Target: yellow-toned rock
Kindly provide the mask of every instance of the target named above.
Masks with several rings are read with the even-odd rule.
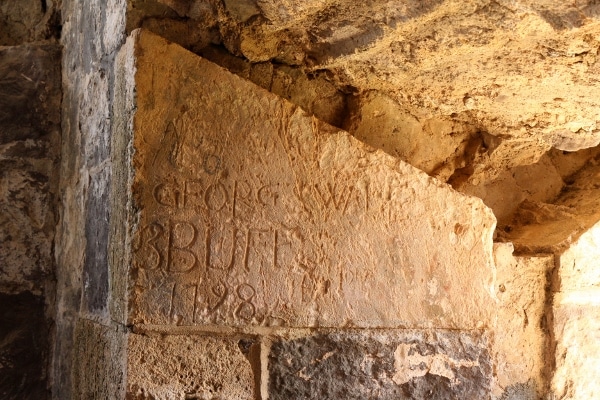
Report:
[[[122,185],[114,190],[124,196],[122,203],[133,202],[122,221],[129,221],[129,237],[124,236],[122,245],[134,250],[129,258],[126,250],[121,261],[131,271],[129,317],[130,323],[156,325],[200,325],[317,327],[321,326],[479,328],[490,325],[494,302],[491,292],[493,273],[491,238],[496,219],[481,201],[462,195],[403,162],[363,144],[346,133],[308,116],[295,106],[154,35],[137,30],[120,53],[121,67],[130,69],[132,80],[121,82],[118,91],[137,94],[133,103],[122,108],[135,110],[131,125],[124,124],[122,139],[131,135],[131,143],[116,141],[115,154],[129,154],[131,160],[117,156],[114,167]]]
[[[249,342],[242,340],[238,346],[238,340],[188,335],[150,336],[131,334],[128,338],[128,351],[127,398],[135,398],[173,400],[186,398],[211,399],[217,398],[247,400],[254,399],[254,379],[249,360],[245,357],[243,351]]]
[[[494,395],[517,393],[524,398],[541,398],[545,392],[548,378],[548,369],[546,357],[549,341],[546,311],[547,293],[547,276],[554,266],[554,255],[522,256],[513,255],[513,245],[509,243],[499,243],[494,245],[494,257],[497,270],[496,291],[499,300],[493,349],[493,354],[496,364],[495,373],[496,377],[494,391]]]

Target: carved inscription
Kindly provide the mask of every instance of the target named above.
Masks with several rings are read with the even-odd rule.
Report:
[[[237,213],[251,211],[256,206],[264,207],[269,206],[276,206],[278,195],[271,185],[262,185],[256,188],[251,187],[247,182],[235,180],[227,183],[219,181],[209,184],[204,184],[199,180],[184,180],[180,182],[162,182],[155,185],[153,189],[153,197],[156,203],[161,206],[174,209],[185,209],[214,211],[218,212],[227,211],[235,218]]]
[[[204,156],[199,162],[210,161],[212,167],[197,177],[185,177],[180,173],[166,177],[162,174],[156,175],[148,187],[152,201],[146,208],[147,222],[140,225],[135,246],[134,266],[145,279],[137,280],[141,298],[169,305],[155,310],[152,322],[162,324],[232,323],[237,324],[272,324],[286,320],[285,308],[304,303],[308,308],[326,300],[333,290],[341,291],[359,281],[355,279],[362,274],[332,261],[331,255],[322,250],[320,243],[330,241],[331,231],[304,227],[302,217],[324,222],[333,221],[342,225],[372,213],[385,216],[388,223],[393,222],[394,208],[399,207],[399,200],[392,188],[393,182],[371,184],[361,180],[350,183],[328,179],[315,182],[265,182],[263,177],[247,175],[243,178],[215,175],[217,169],[228,172],[226,158],[215,156],[209,160]],[[179,170],[185,167],[184,161],[171,162]],[[340,278],[333,281],[326,275],[333,274]],[[333,243],[333,250],[342,245]],[[356,263],[349,258],[346,263]]]
[[[369,148],[343,132],[318,121],[280,99],[254,87],[214,66],[143,32],[139,37],[143,51],[136,52],[135,105],[132,163],[133,182],[122,190],[132,190],[135,219],[130,288],[130,319],[132,324],[314,326],[417,327],[475,328],[479,325],[471,306],[487,299],[492,262],[481,238],[490,237],[494,218],[477,202],[460,195],[396,159]],[[165,78],[146,85],[153,67],[165,70]],[[455,227],[457,223],[470,228],[457,241]],[[461,295],[466,291],[476,296],[467,300]]]
[[[292,241],[288,239],[294,232],[281,229],[262,229],[247,227],[238,228],[234,225],[224,225],[217,228],[203,225],[199,222],[195,223],[184,221],[169,221],[165,223],[153,222],[149,225],[141,227],[137,243],[135,247],[136,259],[135,267],[146,270],[160,269],[166,273],[187,273],[199,269],[204,271],[213,270],[228,271],[238,268],[248,272],[262,268],[276,269],[285,264],[285,253],[289,253],[292,247]]]
[[[330,180],[313,183],[296,182],[292,185],[265,183],[261,178],[241,179],[205,177],[186,179],[179,177],[162,178],[158,175],[149,189],[152,202],[146,205],[148,222],[140,226],[135,247],[134,267],[143,273],[151,284],[141,287],[143,293],[169,305],[158,308],[153,323],[193,324],[200,323],[271,324],[273,320],[284,321],[286,316],[276,311],[268,298],[276,297],[276,306],[296,303],[309,305],[323,300],[334,285],[339,290],[355,281],[353,277],[361,275],[340,265],[332,265],[328,255],[319,250],[319,243],[331,236],[327,230],[313,229],[310,239],[296,219],[292,225],[286,222],[288,216],[302,208],[321,213],[314,218],[348,221],[366,214],[373,208],[392,221],[393,208],[398,207],[398,200],[391,189],[361,181],[351,185]],[[333,283],[322,271],[330,273],[333,267],[339,280]],[[273,281],[282,286],[273,291]],[[274,218],[264,217],[278,211]],[[224,162],[219,168],[227,168]]]

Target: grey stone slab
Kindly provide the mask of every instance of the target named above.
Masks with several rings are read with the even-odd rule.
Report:
[[[457,400],[470,399],[489,399],[492,376],[492,368],[487,340],[478,333],[459,332],[411,331],[352,331],[338,333],[320,334],[288,340],[280,339],[272,343],[268,357],[268,396],[269,400],[310,399],[362,399],[419,399]]]

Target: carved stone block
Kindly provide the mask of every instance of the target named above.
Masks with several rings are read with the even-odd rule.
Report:
[[[304,113],[301,109],[152,34],[136,30],[119,55],[117,101],[122,115],[116,115],[118,133],[114,142],[115,216],[114,270],[130,270],[129,321],[135,324],[317,327],[322,326],[474,328],[489,325],[493,306],[490,289],[493,277],[491,236],[496,219],[481,201],[460,194],[396,158],[370,148],[347,134]]]
[[[130,334],[128,344],[128,376],[127,399],[232,399],[249,400],[254,399],[254,379],[250,362],[244,355],[246,341],[196,336],[182,336],[178,335],[162,336],[146,336]]]

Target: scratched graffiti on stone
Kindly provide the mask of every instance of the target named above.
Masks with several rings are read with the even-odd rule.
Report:
[[[134,201],[140,212],[133,245],[131,320],[135,323],[166,325],[363,326],[472,328],[488,322],[491,302],[487,288],[492,278],[491,247],[493,216],[480,201],[462,196],[399,160],[365,146],[347,134],[318,121],[296,107],[175,46],[168,46],[160,39],[144,32],[137,37],[136,83],[137,99],[133,139],[135,154]],[[166,71],[160,78],[154,70]]]

